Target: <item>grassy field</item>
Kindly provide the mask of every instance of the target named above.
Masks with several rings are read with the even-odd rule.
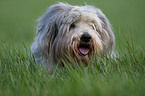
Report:
[[[109,58],[98,60],[96,57],[95,63],[90,62],[90,63],[87,69],[82,66],[78,66],[74,69],[69,66],[66,68],[64,72],[55,72],[54,74],[50,75],[43,66],[37,66],[34,62],[30,55],[30,47],[34,39],[35,34],[36,20],[46,11],[47,7],[53,4],[57,3],[57,1],[41,0],[1,0],[0,3],[0,96],[41,96],[80,96],[145,96],[145,39],[145,1],[143,0],[80,0],[66,0],[65,2],[75,5],[85,5],[85,3],[95,6],[101,9],[106,15],[112,24],[116,39],[116,46],[115,50],[118,52],[119,56],[116,60]],[[27,66],[28,62],[30,62],[30,66]]]

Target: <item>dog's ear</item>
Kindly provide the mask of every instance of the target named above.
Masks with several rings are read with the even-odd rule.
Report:
[[[38,22],[37,26],[35,42],[41,51],[46,51],[43,53],[47,53],[52,50],[49,49],[52,49],[54,44],[52,44],[56,41],[54,40],[59,40],[55,38],[58,36],[58,32],[62,24],[62,21],[64,17],[64,14],[68,13],[70,10],[72,6],[68,4],[60,3],[58,4],[57,4],[50,6],[46,12],[36,21]]]
[[[112,30],[112,27],[108,19],[107,18],[100,9],[96,8],[96,11],[98,16],[102,22],[101,26],[102,24],[102,31],[101,34],[100,32],[101,38],[103,41],[105,49],[111,51],[114,49],[115,43],[115,37]]]

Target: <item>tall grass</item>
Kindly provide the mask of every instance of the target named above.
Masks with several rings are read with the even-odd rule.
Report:
[[[68,65],[65,61],[66,65],[65,70],[63,71],[56,71],[52,74],[48,74],[50,73],[42,66],[40,66],[36,65],[34,59],[30,55],[29,48],[24,44],[18,46],[4,42],[0,41],[0,96],[40,96],[40,95],[45,96],[101,96],[144,96],[145,94],[144,89],[145,91],[145,52],[140,49],[136,49],[133,45],[132,43],[127,40],[126,39],[127,46],[119,50],[118,53],[119,54],[115,59],[103,57],[102,59],[97,59],[97,57],[94,61],[90,61],[88,67],[81,66],[77,66],[77,63],[75,68],[70,67],[72,66],[66,66]]]
[[[66,65],[64,71],[58,71],[56,70],[53,74],[49,74],[43,66],[36,65],[34,59],[30,55],[29,49],[30,45],[33,41],[34,36],[35,32],[36,19],[43,14],[50,5],[57,3],[56,0],[20,0],[1,0],[0,3],[0,96],[31,96],[44,95],[50,96],[57,95],[68,96],[72,95],[73,96],[77,95],[84,96],[82,95],[91,96],[117,96],[145,96],[145,48],[144,39],[145,33],[144,23],[145,19],[145,0],[82,0],[76,0],[78,1],[70,0],[66,0],[64,1],[74,5],[85,5],[85,1],[88,5],[92,5],[99,8],[103,11],[110,21],[113,27],[116,38],[117,52],[117,56],[115,59],[103,57],[100,59],[96,58],[95,60],[90,62],[87,68],[76,64],[76,68],[72,68],[71,66],[67,66],[67,62],[63,61]],[[129,41],[128,38],[130,35],[128,31],[132,31],[134,38]],[[122,39],[123,36],[119,35],[126,35],[126,40]],[[131,25],[132,30],[128,29]],[[144,48],[136,48],[140,46]],[[24,44],[21,42],[25,42]],[[58,0],[61,1],[65,0]]]

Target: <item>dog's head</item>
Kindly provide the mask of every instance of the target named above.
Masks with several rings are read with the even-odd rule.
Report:
[[[100,54],[104,54],[107,52],[112,52],[113,49],[115,44],[114,35],[111,29],[111,26],[108,20],[101,10],[91,6],[73,6],[68,4],[60,3],[50,6],[46,12],[38,21],[39,22],[37,28],[37,35],[36,39],[39,44],[37,45],[39,46],[42,53],[45,57],[50,59],[54,62],[56,63],[57,61],[62,59],[66,54],[72,57],[77,59],[77,60],[82,62],[87,65],[88,60],[96,53]]]

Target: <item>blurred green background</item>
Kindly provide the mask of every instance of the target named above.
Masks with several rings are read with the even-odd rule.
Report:
[[[46,10],[50,5],[60,2],[66,2],[73,5],[86,5],[84,4],[92,5],[101,9],[108,18],[110,21],[113,27],[114,32],[116,37],[116,46],[121,45],[119,46],[123,46],[124,38],[130,39],[132,34],[133,39],[133,43],[134,43],[136,47],[140,47],[144,49],[145,45],[144,43],[145,41],[145,0],[75,0],[58,0],[60,1],[52,0],[0,0],[0,40],[8,42],[12,42],[17,44],[22,43],[26,43],[27,41],[28,46],[30,46],[34,39],[35,35],[35,31],[37,23],[36,21]]]

